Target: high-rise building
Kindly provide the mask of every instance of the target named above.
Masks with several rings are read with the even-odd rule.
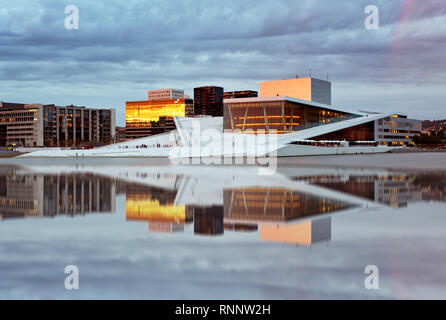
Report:
[[[71,105],[63,107],[53,105],[6,103],[0,101],[0,146],[13,145],[29,147],[42,146],[77,146],[92,143],[102,143],[106,144],[114,141],[115,133],[115,124],[116,118],[114,109],[93,109]]]
[[[223,99],[224,91],[223,87],[209,86],[200,87],[194,88],[194,115],[208,115],[212,116],[217,117],[223,116]]]
[[[166,100],[179,99],[183,99],[185,98],[184,94],[184,90],[178,89],[166,88],[168,89],[161,89],[149,90],[148,93],[148,101]]]
[[[130,101],[126,102],[126,139],[134,139],[167,132],[175,129],[174,116],[183,117],[193,115],[193,109],[194,107],[192,99],[171,99],[167,100],[141,101]]]
[[[331,83],[332,82],[313,78],[298,78],[297,75],[295,79],[290,79],[271,81],[264,81],[260,83],[260,97],[266,97],[285,96],[329,105],[331,104]]]
[[[246,98],[253,97],[258,97],[258,92],[256,91],[248,90],[244,90],[242,91],[224,92],[224,99]]]

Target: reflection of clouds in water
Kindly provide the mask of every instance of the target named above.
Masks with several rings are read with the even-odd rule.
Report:
[[[261,229],[250,232],[235,232],[224,230],[224,237],[194,236],[194,224],[188,224],[183,232],[172,234],[149,233],[147,224],[128,220],[126,216],[127,205],[125,193],[131,190],[134,202],[139,199],[151,205],[154,200],[166,210],[176,200],[176,193],[133,185],[128,182],[121,184],[117,183],[116,207],[113,214],[92,214],[41,219],[6,219],[0,223],[0,298],[132,298],[136,299],[251,298],[293,299],[302,298],[446,298],[446,275],[440,266],[445,265],[444,228],[446,221],[443,203],[412,202],[408,207],[395,210],[385,205],[369,210],[360,207],[344,213],[336,213],[331,217],[330,232],[331,241],[296,248],[293,244],[260,241]],[[246,199],[259,195],[261,199],[266,198],[267,188],[259,188],[260,192],[249,194],[249,189],[231,187],[221,199],[225,206],[232,196],[239,196],[241,205],[232,207],[242,211]],[[380,267],[380,291],[368,291],[364,289],[364,267],[371,263]],[[80,273],[80,291],[67,291],[64,287],[64,267],[69,264],[78,265]],[[316,179],[319,184],[340,183],[339,175],[347,181],[371,183],[371,179],[358,178],[358,171],[348,176],[345,170],[337,169],[338,175],[323,176]],[[408,180],[414,185],[437,190],[443,185],[433,176],[419,176]],[[284,176],[297,178],[299,170],[294,169]],[[354,190],[356,196],[368,194]],[[177,181],[170,174],[168,181]],[[396,181],[406,183],[407,179]],[[252,202],[252,209],[258,205]],[[316,169],[320,172],[328,169]],[[119,192],[120,186],[125,192]]]
[[[439,204],[431,204],[429,212],[420,217],[420,211],[426,205],[417,205],[405,211],[383,210],[379,212],[339,215],[333,217],[333,240],[328,247],[324,244],[303,248],[288,245],[258,242],[256,233],[245,234],[227,233],[224,238],[206,238],[194,237],[189,233],[171,236],[147,233],[138,223],[124,223],[116,216],[93,217],[86,219],[63,219],[31,221],[27,223],[10,222],[0,224],[0,258],[2,298],[46,297],[61,298],[234,298],[423,298],[444,298],[446,276],[439,266],[444,265],[444,235],[440,227],[445,224],[444,207]],[[77,264],[80,270],[80,291],[68,293],[63,287],[63,269],[68,264]],[[364,267],[369,264],[376,264],[380,269],[380,290],[371,292],[363,289]],[[63,241],[59,230],[67,230],[66,237],[71,241]],[[120,197],[118,207],[118,215],[122,215],[123,203]],[[10,232],[12,223],[18,235]],[[83,230],[84,234],[78,234],[77,230]]]

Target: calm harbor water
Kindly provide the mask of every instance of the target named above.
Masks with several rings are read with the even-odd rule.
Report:
[[[273,176],[259,176],[255,166],[173,166],[164,160],[34,160],[7,159],[0,162],[0,299],[334,299],[446,299],[446,153],[418,153],[351,156],[293,158],[280,159],[277,171]],[[379,290],[365,289],[365,267],[373,264],[379,268]],[[76,265],[79,269],[79,290],[65,290],[66,265]]]

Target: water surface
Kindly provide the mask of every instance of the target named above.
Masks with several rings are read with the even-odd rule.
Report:
[[[446,154],[403,154],[294,158],[280,159],[276,175],[260,177],[255,166],[171,166],[166,160],[35,160],[3,159],[0,169],[0,298],[5,299],[106,299],[379,299],[446,298],[446,231]],[[80,290],[65,290],[66,265],[78,265],[80,277]],[[379,269],[379,290],[367,290],[364,286],[366,265],[376,265]]]

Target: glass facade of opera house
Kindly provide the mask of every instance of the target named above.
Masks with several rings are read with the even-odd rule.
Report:
[[[347,112],[326,105],[303,101],[287,97],[269,97],[264,98],[230,99],[224,101],[224,117],[223,126],[226,131],[249,133],[270,132],[274,130],[279,134],[287,133],[361,117],[365,115]],[[314,140],[374,141],[378,144],[385,145],[406,145],[412,142],[412,137],[421,133],[421,121],[407,118],[407,116],[394,114],[395,115],[357,125],[312,138]]]
[[[286,133],[321,125],[341,121],[358,117],[358,115],[326,108],[322,108],[295,102],[282,97],[284,99],[234,99],[230,102],[226,100],[224,106],[224,129],[235,130],[241,130],[242,132],[257,131],[267,131],[275,130],[279,133]]]

